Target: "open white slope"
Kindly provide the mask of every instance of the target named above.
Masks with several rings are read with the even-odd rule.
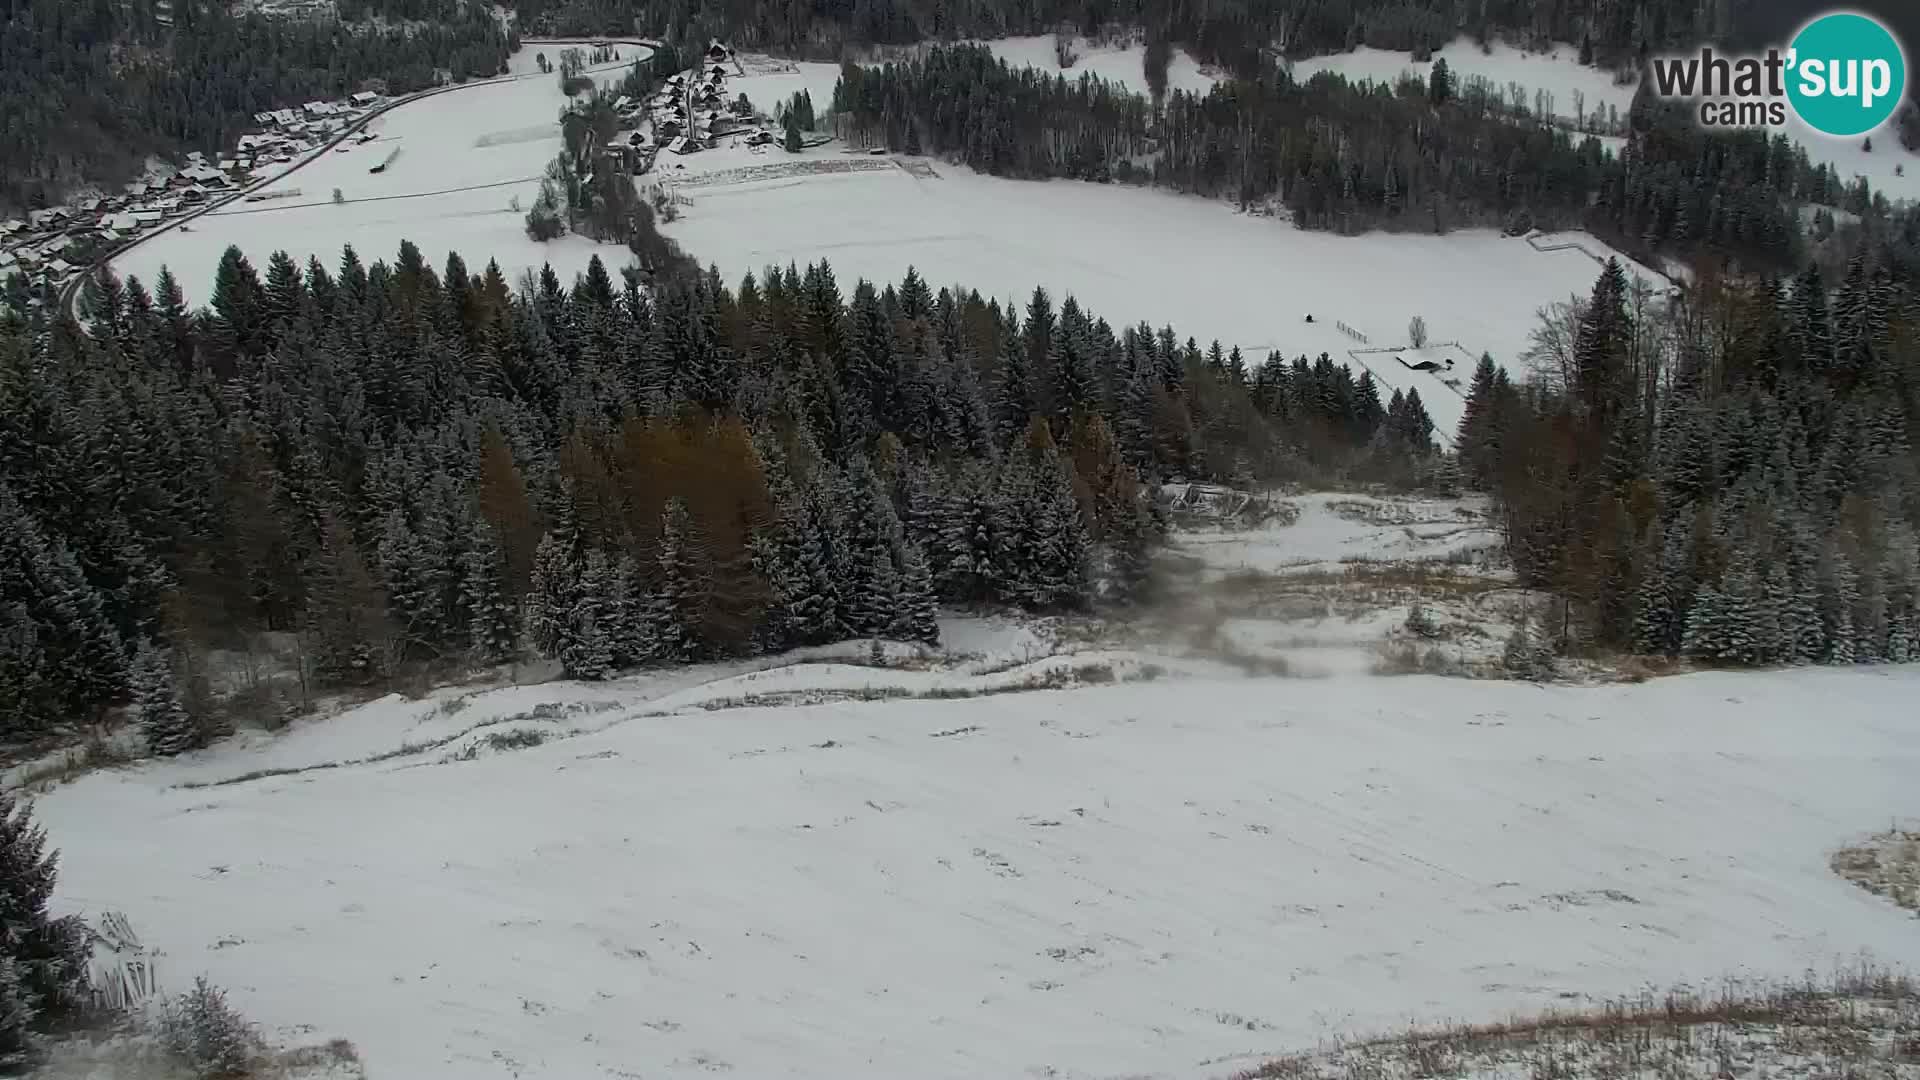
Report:
[[[522,270],[551,262],[566,284],[598,253],[615,266],[626,263],[627,251],[570,236],[542,245],[526,238],[523,211],[531,206],[546,165],[562,148],[558,118],[566,103],[555,75],[532,74],[540,50],[557,64],[560,46],[522,49],[511,62],[512,76],[409,102],[372,121],[373,142],[348,141],[345,152],[331,151],[261,191],[268,200],[235,203],[154,238],[114,260],[115,272],[151,283],[164,265],[171,269],[190,303],[207,302],[219,258],[229,245],[238,245],[261,272],[273,251],[285,250],[301,264],[315,254],[330,270],[337,268],[343,245],[352,243],[364,264],[392,259],[401,240],[412,240],[437,270],[451,250],[459,252],[475,273],[495,258],[511,284]],[[602,84],[616,83],[645,46],[621,45],[622,61],[590,69]],[[397,149],[398,154],[379,175],[368,171]],[[334,204],[336,187],[346,202]]]
[[[1459,342],[1455,374],[1464,382],[1481,351],[1513,366],[1544,304],[1589,291],[1600,267],[1583,250],[1536,251],[1522,240],[1474,230],[1445,236],[1374,234],[1351,238],[1297,230],[1284,222],[1239,214],[1225,204],[1153,190],[1063,181],[1004,181],[955,166],[903,159],[919,176],[884,159],[822,151],[801,158],[698,155],[681,176],[694,205],[663,231],[732,280],[770,265],[829,260],[844,291],[859,277],[896,284],[911,264],[936,286],[958,283],[1024,307],[1035,286],[1075,295],[1083,305],[1117,325],[1171,323],[1181,334],[1240,347],[1254,365],[1270,350],[1361,365],[1353,350],[1405,346],[1410,317],[1424,315],[1432,342]],[[1386,390],[1418,388],[1442,435],[1450,435],[1462,403],[1456,393],[1383,353],[1362,355]],[[757,159],[772,173],[738,172]],[[869,171],[807,174],[813,168]],[[1588,236],[1589,251],[1609,250]]]
[[[1071,46],[1076,58],[1070,68],[1060,67],[1053,35],[998,39],[984,42],[998,58],[1015,67],[1025,67],[1075,80],[1087,74],[1142,95],[1149,94],[1144,65],[1144,45],[1116,46],[1095,44],[1083,38],[1074,38]],[[1212,90],[1217,78],[1183,50],[1176,48],[1170,52],[1167,76],[1167,89],[1203,96]]]
[[[1411,1018],[1478,1018],[1740,970],[1790,975],[1868,950],[1896,965],[1920,961],[1911,918],[1829,873],[1826,853],[1861,834],[1919,814],[1920,730],[1909,719],[1920,670],[1698,676],[1588,691],[1433,679],[1203,680],[971,699],[747,708],[654,716],[646,682],[504,691],[516,713],[542,699],[599,701],[594,733],[458,763],[440,751],[204,789],[175,786],[232,775],[222,755],[91,776],[40,799],[37,812],[64,851],[58,906],[123,909],[158,948],[171,987],[205,971],[262,1023],[354,1040],[375,1076],[434,1078],[748,1077],[1215,1076],[1335,1032],[1391,1028]]]

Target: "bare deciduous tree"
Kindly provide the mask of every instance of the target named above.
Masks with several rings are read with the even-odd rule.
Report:
[[[1537,310],[1538,321],[1531,333],[1528,347],[1521,353],[1520,360],[1529,380],[1549,391],[1563,391],[1574,383],[1575,371],[1574,347],[1580,315],[1585,302],[1577,296],[1570,296],[1567,301],[1548,304]]]
[[[1426,346],[1428,339],[1427,326],[1422,316],[1414,315],[1409,323],[1408,332],[1410,344],[1416,349],[1421,349]]]

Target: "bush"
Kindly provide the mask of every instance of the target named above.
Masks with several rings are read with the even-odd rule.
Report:
[[[196,978],[193,990],[169,1003],[161,1020],[163,1042],[170,1053],[202,1080],[228,1080],[250,1076],[262,1047],[261,1041],[254,1029],[225,999],[224,993],[202,976]]]
[[[1415,603],[1410,609],[1405,621],[1405,627],[1409,633],[1421,638],[1431,639],[1440,637],[1440,629],[1421,603]]]
[[[1502,666],[1510,676],[1531,681],[1546,681],[1556,674],[1551,645],[1538,638],[1527,621],[1522,621],[1508,638],[1503,651]]]

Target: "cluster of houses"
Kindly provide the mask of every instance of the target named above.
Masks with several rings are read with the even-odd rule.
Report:
[[[722,138],[741,137],[749,147],[773,143],[774,135],[757,125],[751,108],[729,100],[727,82],[729,70],[740,71],[731,49],[716,40],[710,44],[699,65],[669,77],[657,91],[643,101],[621,96],[614,105],[623,123],[631,126],[617,133],[605,151],[626,161],[636,173],[647,172],[660,152],[683,156],[718,146]]]
[[[288,164],[317,149],[380,103],[379,95],[363,92],[341,102],[312,102],[300,107],[255,115],[261,130],[240,136],[235,149],[210,162],[202,151],[188,153],[185,166],[168,175],[130,182],[119,195],[89,195],[68,204],[32,211],[23,217],[0,220],[0,282],[18,272],[32,284],[58,290],[87,268],[92,260],[130,240],[253,184],[259,171]]]

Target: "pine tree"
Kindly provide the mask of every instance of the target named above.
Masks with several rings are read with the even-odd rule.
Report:
[[[492,526],[482,517],[473,524],[464,558],[463,597],[468,616],[467,639],[473,660],[482,665],[494,665],[510,660],[517,650],[517,630],[514,606],[506,592],[504,583],[505,561]]]
[[[919,545],[909,544],[903,548],[898,600],[891,636],[900,640],[915,641],[930,645],[938,645],[939,635],[935,590],[932,577]]]
[[[134,702],[134,714],[151,752],[161,756],[173,756],[198,747],[200,743],[198,728],[183,706],[176,684],[172,658],[167,651],[144,639],[136,651],[130,676]]]
[[[54,918],[47,910],[57,878],[58,852],[48,850],[45,831],[33,822],[30,809],[8,794],[0,793],[0,1063],[21,1064],[30,1052],[29,1029],[80,1007],[87,976],[88,945],[85,931],[77,917]]]
[[[683,498],[670,499],[663,517],[659,556],[661,586],[654,599],[650,626],[659,656],[680,662],[697,658],[704,648],[701,620],[708,601],[711,585],[704,559],[703,544]]]
[[[1475,369],[1455,440],[1455,445],[1469,480],[1477,488],[1482,488],[1489,482],[1495,448],[1491,442],[1495,394],[1496,367],[1490,354],[1483,353]]]
[[[1003,346],[995,404],[996,433],[1002,446],[1012,443],[1023,432],[1034,409],[1026,343],[1009,328],[1002,334]]]
[[[573,602],[567,613],[567,631],[558,657],[566,674],[573,679],[600,680],[610,677],[613,667],[613,644],[608,625],[619,617],[608,605],[614,594],[611,568],[604,552],[594,549],[580,563],[579,574],[572,590]]]
[[[655,656],[655,645],[652,636],[651,603],[639,564],[632,555],[623,555],[611,569],[610,590],[605,607],[605,622],[612,662],[616,667],[629,667],[650,661]]]
[[[842,627],[825,512],[813,498],[798,501],[790,510],[781,538],[786,551],[785,563],[789,576],[782,586],[787,618],[794,640],[800,644],[822,644],[841,637]]]
[[[543,656],[558,659],[570,638],[575,586],[578,576],[570,546],[554,533],[550,532],[543,536],[534,552],[530,590],[526,599],[523,619],[530,645]]]

